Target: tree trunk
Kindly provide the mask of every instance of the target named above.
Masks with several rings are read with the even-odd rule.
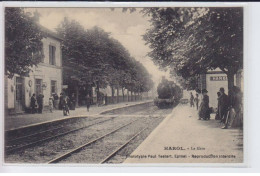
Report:
[[[234,84],[234,75],[236,75],[232,72],[228,72],[227,74],[228,84],[228,89],[231,90],[229,89],[233,88]]]
[[[227,93],[228,91],[228,90],[232,89],[234,85],[234,78],[236,71],[237,73],[238,68],[237,68],[233,66],[229,66],[231,67],[227,67],[226,70],[224,68],[218,67],[227,75],[228,83],[228,88]]]
[[[75,107],[79,107],[78,103],[79,101],[79,89],[77,84],[75,88],[75,92],[76,96],[75,94],[76,102]]]
[[[133,93],[131,89],[131,101],[133,101]]]
[[[127,100],[129,103],[129,90],[127,88]]]
[[[99,83],[97,83],[96,92],[97,100],[97,104],[98,106],[100,102],[99,101]]]
[[[125,98],[124,93],[124,88],[122,86],[122,90],[123,100],[123,103]]]
[[[117,103],[119,103],[119,87],[117,85]]]
[[[114,90],[113,86],[111,86],[112,96],[112,103],[114,103]]]

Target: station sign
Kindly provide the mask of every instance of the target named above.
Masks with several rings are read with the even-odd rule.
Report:
[[[211,76],[210,79],[210,81],[227,81],[227,76]]]

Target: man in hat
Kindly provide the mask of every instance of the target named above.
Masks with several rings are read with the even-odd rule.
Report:
[[[225,91],[223,87],[221,87],[219,91],[220,93],[219,101],[218,104],[219,102],[218,108],[219,118],[220,118],[222,123],[225,123],[228,110],[229,104],[229,99],[227,95],[226,96]]]
[[[43,108],[44,96],[41,92],[37,97],[38,109],[38,113],[42,113]]]
[[[31,105],[31,112],[33,115],[36,111],[37,103],[36,97],[36,94],[34,93],[31,98],[30,107]]]

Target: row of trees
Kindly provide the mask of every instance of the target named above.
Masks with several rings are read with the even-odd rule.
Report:
[[[100,88],[105,88],[109,85],[112,89],[112,97],[114,97],[114,89],[117,89],[117,94],[121,88],[124,96],[124,88],[132,92],[144,92],[148,91],[152,88],[153,84],[151,76],[140,62],[136,61],[123,46],[120,42],[111,37],[109,33],[98,27],[94,27],[87,30],[76,21],[65,18],[58,27],[56,32],[65,39],[62,42],[63,64],[65,69],[64,78],[65,84],[88,84],[89,87],[96,87],[98,93]]]
[[[123,93],[125,88],[132,92],[139,93],[149,91],[153,86],[151,76],[140,62],[136,61],[123,46],[120,42],[112,38],[109,33],[98,27],[94,27],[87,30],[76,21],[65,18],[56,29],[59,36],[63,37],[63,40],[61,44],[63,65],[63,80],[64,84],[72,85],[77,88],[80,85],[85,85],[88,87],[96,87],[98,93],[100,88],[105,88],[110,85],[112,89],[112,94],[114,97],[114,90],[122,89]],[[37,13],[33,14],[25,13],[23,8],[6,8],[6,18],[5,22],[6,40],[5,45],[6,53],[6,75],[12,78],[14,74],[27,75],[31,70],[33,66],[38,64],[44,56],[42,50],[42,44],[41,40],[45,37],[38,24],[37,23],[39,16]]]
[[[152,50],[149,54],[153,61],[162,68],[167,68],[171,69],[171,72],[176,74],[191,82],[195,80],[190,78],[195,77],[199,74],[204,73],[208,70],[218,68],[227,74],[229,89],[234,85],[234,76],[239,69],[243,68],[243,8],[238,7],[236,8],[202,8],[198,7],[194,8],[188,8],[144,8],[141,12],[150,17],[151,27],[144,36],[144,39]]]

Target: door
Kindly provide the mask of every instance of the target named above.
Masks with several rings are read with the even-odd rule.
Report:
[[[36,98],[41,92],[42,94],[42,79],[35,79],[35,90]]]
[[[23,78],[17,77],[16,78],[16,85],[15,100],[15,110],[16,112],[20,112],[24,110],[25,99],[24,94],[24,82]]]
[[[50,95],[55,94],[53,93],[57,93],[57,81],[53,80],[51,80],[51,91]]]

